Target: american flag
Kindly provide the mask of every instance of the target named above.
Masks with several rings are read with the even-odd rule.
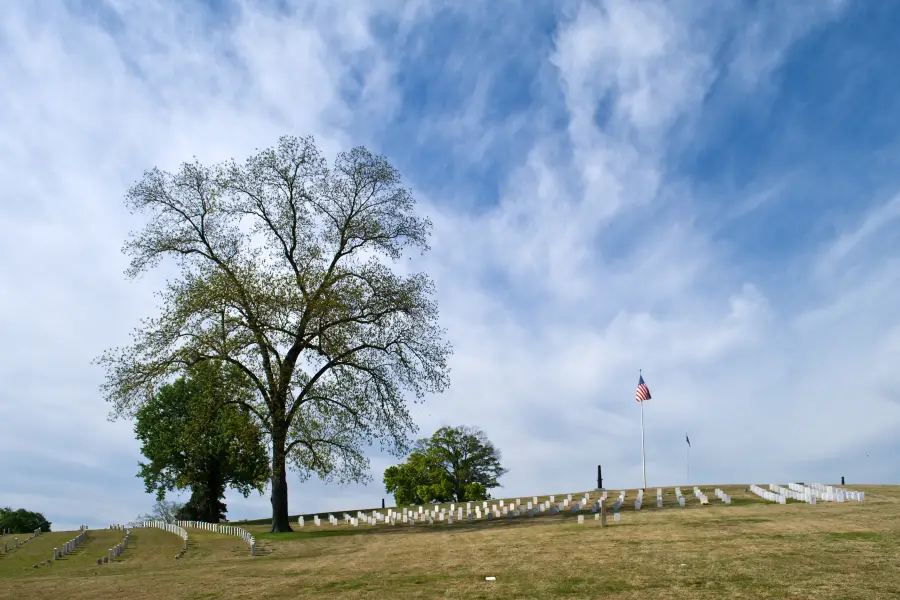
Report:
[[[651,395],[649,389],[645,383],[643,379],[642,375],[640,375],[635,398],[637,402],[642,402],[651,399]]]

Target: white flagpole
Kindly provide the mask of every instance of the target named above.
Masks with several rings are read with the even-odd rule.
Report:
[[[691,479],[690,472],[690,444],[688,444],[686,449],[687,455],[687,471],[688,479],[687,483],[690,484],[690,477]],[[687,436],[686,434],[686,438],[687,440]]]
[[[639,403],[641,407],[641,434],[642,456],[643,487],[645,490],[647,486],[646,471],[645,453],[644,430],[643,404],[643,400]]]

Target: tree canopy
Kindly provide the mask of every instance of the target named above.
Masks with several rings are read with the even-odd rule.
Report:
[[[330,169],[311,138],[282,137],[276,147],[259,152],[240,165],[232,161],[212,166],[187,162],[174,174],[152,169],[127,193],[127,207],[146,216],[146,226],[127,241],[124,250],[132,259],[127,275],[134,278],[167,257],[176,259],[182,273],[161,292],[161,315],[137,328],[130,346],[108,350],[98,360],[108,374],[102,390],[116,417],[128,415],[145,403],[152,390],[185,367],[217,359],[237,366],[257,388],[254,397],[234,400],[257,418],[271,440],[272,532],[289,531],[286,465],[293,465],[302,480],[314,474],[325,480],[366,481],[370,478],[364,447],[375,443],[398,456],[409,450],[407,436],[416,431],[407,409],[407,398],[421,399],[425,393],[442,391],[448,384],[447,358],[452,349],[442,338],[431,279],[424,273],[407,273],[391,267],[410,250],[426,251],[431,222],[414,214],[415,201],[388,160],[359,147],[338,155]]]
[[[405,463],[390,467],[385,471],[384,482],[387,492],[393,494],[398,505],[455,501],[459,502],[490,499],[489,489],[499,487],[498,478],[507,472],[500,464],[500,453],[481,430],[465,426],[455,427],[444,427],[436,431],[431,438],[419,439]]]
[[[44,532],[49,532],[52,524],[46,519],[42,513],[29,511],[25,509],[20,509],[14,510],[10,507],[0,508],[0,531],[9,529],[11,533],[31,533],[38,529]]]
[[[227,487],[234,488],[246,497],[254,489],[262,493],[268,477],[268,455],[263,444],[263,433],[248,412],[235,404],[235,400],[252,398],[253,391],[248,378],[233,365],[209,360],[187,368],[185,376],[163,386],[136,411],[135,434],[142,444],[141,452],[150,462],[140,464],[139,477],[143,478],[148,492],[156,492],[158,501],[162,501],[167,491],[192,489],[192,497],[178,518],[216,522],[224,519],[225,505],[221,500]]]

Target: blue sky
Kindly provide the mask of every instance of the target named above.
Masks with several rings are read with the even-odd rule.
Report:
[[[592,1],[467,3],[428,1],[261,3],[89,1],[14,3],[0,27],[0,318],[0,504],[42,510],[58,528],[129,520],[153,504],[135,475],[140,454],[129,422],[111,422],[97,388],[103,375],[90,361],[106,348],[127,343],[129,331],[157,309],[152,293],[176,271],[168,264],[134,282],[125,279],[121,243],[142,223],[123,208],[124,191],[149,167],[175,169],[181,161],[241,159],[285,134],[313,135],[326,156],[361,144],[384,154],[397,166],[435,227],[430,252],[413,263],[432,274],[453,354],[451,389],[413,409],[423,436],[444,424],[479,425],[502,450],[507,467],[502,495],[573,491],[592,487],[598,461],[611,488],[640,484],[640,417],[633,395],[640,367],[654,396],[646,407],[649,485],[685,484],[684,432],[691,435],[693,483],[824,481],[899,483],[900,375],[893,364],[900,353],[900,134],[899,9],[888,2],[658,2]],[[384,495],[380,475],[392,459],[372,452],[372,484],[340,487],[289,477],[291,512],[376,505]],[[268,516],[268,497],[228,497],[230,518]]]

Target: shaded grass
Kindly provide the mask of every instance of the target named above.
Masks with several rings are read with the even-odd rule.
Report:
[[[264,556],[250,557],[239,538],[190,530],[190,549],[183,560],[172,560],[180,539],[160,530],[135,530],[134,544],[112,568],[76,567],[66,572],[48,569],[6,577],[0,587],[0,598],[64,597],[73,599],[106,597],[149,598],[251,598],[261,600],[287,598],[598,598],[636,599],[807,598],[894,598],[900,594],[900,577],[893,568],[900,560],[900,487],[859,487],[868,493],[866,503],[777,505],[753,498],[742,485],[726,490],[736,502],[728,507],[713,497],[714,486],[700,486],[710,497],[709,507],[686,495],[687,507],[676,506],[673,492],[667,487],[663,509],[655,508],[656,488],[648,489],[647,504],[639,513],[633,510],[634,491],[628,491],[621,522],[602,529],[589,515],[580,526],[572,515],[437,526],[321,526],[283,535],[257,534]],[[496,576],[496,582],[485,582],[486,575]]]

